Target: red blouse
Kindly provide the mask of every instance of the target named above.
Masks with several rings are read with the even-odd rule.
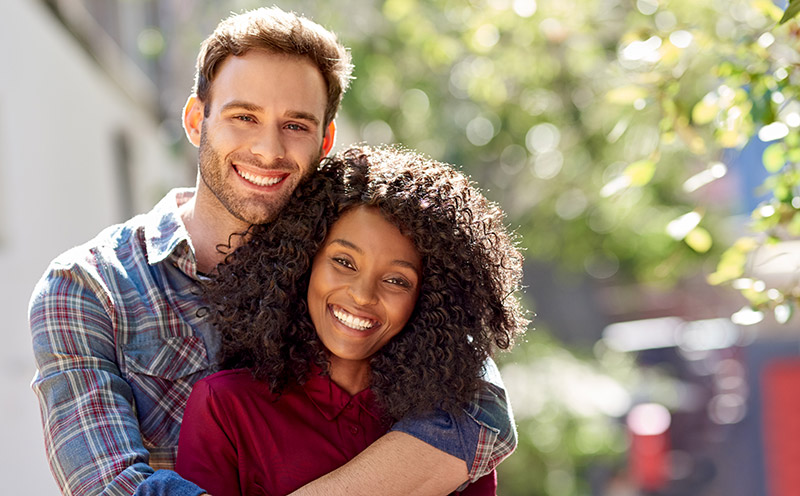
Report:
[[[248,370],[239,369],[220,372],[197,382],[189,398],[181,426],[176,471],[185,478],[197,484],[213,496],[266,495],[285,495],[345,464],[386,432],[390,425],[382,416],[382,412],[369,389],[351,396],[325,376],[314,374],[303,386],[295,385],[286,388],[280,397],[271,393],[266,383],[254,379]],[[461,495],[495,494],[496,480],[493,472],[467,488]]]

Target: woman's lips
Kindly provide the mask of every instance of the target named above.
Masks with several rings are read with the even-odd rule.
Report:
[[[381,323],[376,320],[357,316],[349,312],[340,306],[334,305],[330,305],[330,309],[333,316],[341,323],[350,328],[359,331],[366,331],[370,329],[375,328]]]

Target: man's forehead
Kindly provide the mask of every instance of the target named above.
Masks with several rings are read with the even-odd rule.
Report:
[[[287,113],[295,113],[297,118],[313,116],[313,120],[319,121],[323,118],[327,104],[327,86],[319,69],[310,59],[297,55],[270,52],[262,50],[252,50],[240,55],[231,55],[222,61],[209,88],[209,98],[212,102],[217,98],[222,109],[234,106],[255,111],[263,110],[266,103],[274,106],[279,102]]]

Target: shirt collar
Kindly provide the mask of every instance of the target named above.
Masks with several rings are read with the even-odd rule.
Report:
[[[170,191],[153,209],[147,216],[144,225],[144,231],[148,263],[152,265],[162,262],[180,247],[194,261],[194,250],[188,233],[179,212],[179,207],[193,197],[195,192],[194,188],[177,188]]]
[[[327,420],[331,421],[338,417],[351,403],[355,408],[359,408],[380,421],[382,417],[381,410],[371,390],[367,389],[352,396],[333,382],[328,375],[324,375],[318,367],[314,366],[303,388],[312,402]]]

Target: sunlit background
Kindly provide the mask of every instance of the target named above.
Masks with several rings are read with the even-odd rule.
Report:
[[[800,493],[800,393],[800,342],[794,310],[800,297],[800,171],[798,24],[777,24],[785,8],[768,0],[356,0],[276,2],[281,8],[304,14],[338,33],[353,54],[356,77],[339,114],[337,149],[352,143],[401,143],[463,168],[507,213],[526,254],[526,306],[537,315],[529,334],[512,352],[498,357],[518,423],[519,448],[499,469],[500,495],[585,495],[791,495]],[[264,5],[254,1],[126,0],[4,0],[0,4],[0,254],[0,296],[7,329],[1,349],[0,473],[9,494],[57,494],[44,454],[38,407],[28,385],[34,371],[25,309],[33,285],[53,257],[111,224],[149,210],[171,187],[194,184],[195,153],[183,137],[178,117],[190,90],[198,45],[229,12]]]

